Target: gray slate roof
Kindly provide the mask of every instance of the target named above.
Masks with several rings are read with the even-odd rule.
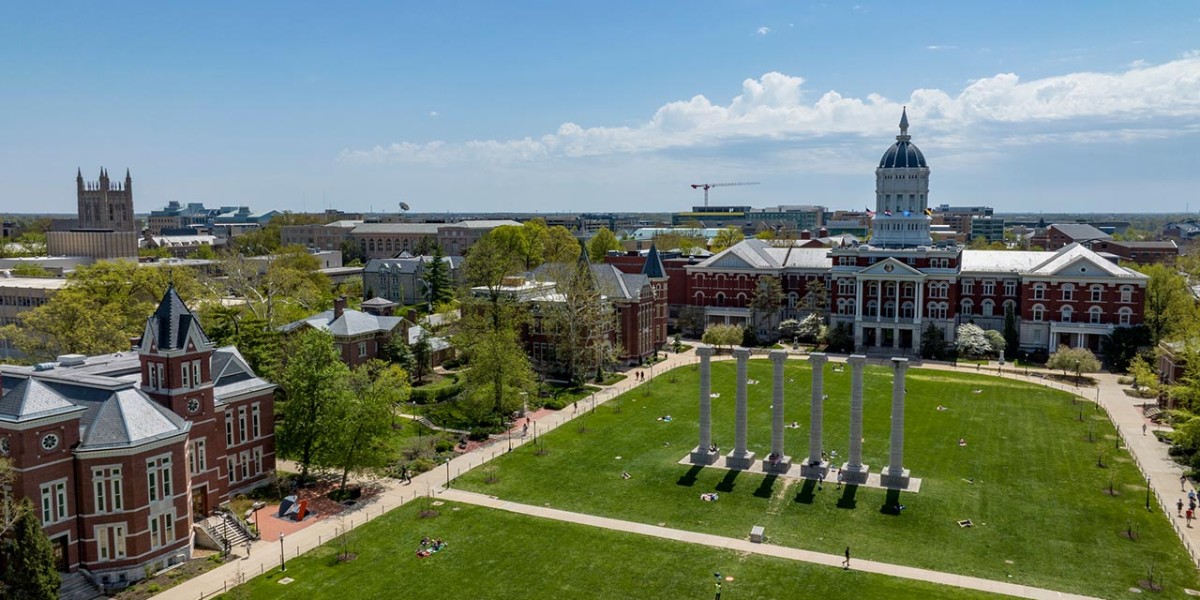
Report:
[[[154,338],[155,345],[161,350],[183,349],[186,344],[189,331],[194,328],[201,343],[205,345],[210,343],[196,318],[186,306],[171,284],[156,310],[148,320],[147,330]]]
[[[95,410],[90,425],[83,430],[83,448],[90,449],[135,445],[173,436],[187,431],[191,426],[186,420],[154,402],[137,390],[130,388],[115,392]]]
[[[1065,235],[1075,241],[1088,241],[1102,239],[1111,239],[1111,236],[1089,224],[1083,223],[1056,223],[1051,226]]]
[[[401,317],[391,316],[378,316],[355,310],[345,309],[341,317],[334,319],[335,310],[327,310],[311,317],[290,323],[280,328],[285,334],[297,329],[302,326],[307,325],[319,330],[326,331],[337,337],[347,337],[375,333],[390,333],[405,320]]]
[[[0,419],[16,421],[33,419],[77,410],[76,405],[72,403],[47,385],[36,379],[31,378],[23,380],[0,398]]]
[[[642,274],[650,278],[662,278],[666,277],[665,270],[655,244],[652,243],[648,253],[647,258],[642,270]]]

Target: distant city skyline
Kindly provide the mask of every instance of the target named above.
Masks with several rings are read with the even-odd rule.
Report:
[[[1196,165],[1200,128],[1200,9],[1197,3],[975,4],[696,2],[615,2],[591,5],[467,2],[443,4],[367,2],[344,6],[302,3],[96,6],[84,3],[16,4],[0,24],[0,52],[7,60],[0,125],[0,176],[6,182],[2,212],[74,213],[76,167],[93,180],[102,166],[116,174],[130,168],[137,187],[135,211],[145,214],[172,201],[299,211],[395,211],[402,200],[416,212],[672,212],[703,203],[692,183],[757,180],[761,185],[713,189],[712,205],[816,204],[851,210],[874,205],[874,168],[896,134],[901,106],[908,106],[910,133],[931,167],[929,204],[991,205],[999,212],[1179,212],[1200,206]]]

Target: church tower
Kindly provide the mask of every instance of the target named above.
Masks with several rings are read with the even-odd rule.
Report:
[[[908,131],[909,122],[904,108],[899,125],[901,134],[896,137],[896,141],[884,154],[876,171],[876,212],[872,225],[871,246],[890,248],[907,248],[932,245],[930,226],[931,218],[928,208],[929,169],[924,156],[912,141]]]
[[[84,181],[81,171],[77,169],[77,201],[79,228],[84,229],[138,232],[138,227],[133,215],[132,182],[128,168],[123,185],[119,180],[115,182],[110,180],[106,170],[101,168],[99,180],[91,182]]]

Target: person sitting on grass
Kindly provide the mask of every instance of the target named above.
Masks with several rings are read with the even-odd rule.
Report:
[[[960,438],[957,444],[961,447],[966,447],[967,443],[964,438]]]
[[[625,480],[631,479],[631,474],[626,471],[622,471],[621,477],[624,481]]]

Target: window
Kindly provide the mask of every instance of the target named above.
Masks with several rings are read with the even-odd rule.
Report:
[[[982,311],[982,316],[989,317],[993,316],[994,312],[994,302],[990,299],[986,299],[981,303]]]
[[[364,340],[364,342],[358,342],[358,356],[361,358],[367,356],[367,344]]]
[[[197,360],[191,362],[192,374],[193,387],[199,387],[202,381],[201,366],[201,361]]]
[[[1130,325],[1132,313],[1132,310],[1128,307],[1123,307],[1118,310],[1118,318],[1120,326],[1126,326]]]
[[[1063,284],[1060,289],[1061,295],[1061,299],[1064,301],[1073,301],[1073,296],[1074,288],[1073,284]]]
[[[181,364],[181,375],[182,377],[181,382],[183,388],[191,388],[191,372],[189,363],[185,362]]]
[[[244,480],[249,477],[249,465],[250,461],[247,452],[242,452],[240,459],[240,478]]]
[[[969,295],[973,294],[973,280],[969,279],[963,279],[961,282],[961,293],[964,295]]]
[[[193,475],[197,475],[207,470],[206,461],[206,443],[204,439],[200,439],[192,442],[189,449],[189,472]]]
[[[875,300],[870,300],[867,304],[866,308],[866,312],[864,316],[873,317],[878,317],[878,302]]]
[[[1093,306],[1089,310],[1089,322],[1092,324],[1100,324],[1102,316],[1102,310],[1098,307]]]
[[[900,315],[902,319],[910,319],[914,318],[914,306],[912,302],[904,302],[901,309],[901,315]]]
[[[158,372],[154,363],[147,363],[148,382],[149,388],[155,389],[159,389],[159,383]]]
[[[238,432],[240,441],[244,443],[248,439],[247,418],[247,406],[240,406],[238,410]]]
[[[119,512],[123,510],[121,471],[119,467],[93,469],[93,481],[96,513]]]
[[[231,448],[234,444],[233,425],[233,414],[226,412],[226,446]]]
[[[148,492],[150,501],[170,499],[172,493],[171,484],[171,460],[169,456],[165,456],[147,461],[147,472]]]
[[[99,560],[109,560],[122,559],[126,557],[125,529],[124,525],[95,526],[95,536],[97,540],[97,549]]]
[[[1046,287],[1044,284],[1038,283],[1033,286],[1033,300],[1045,300],[1045,295]]]
[[[1122,286],[1120,289],[1120,303],[1130,303],[1132,299],[1132,286]]]
[[[165,375],[165,368],[163,363],[154,363],[154,367],[156,371],[157,375],[158,387],[160,389],[164,389],[168,387],[167,381]]]
[[[973,301],[968,298],[961,301],[961,305],[960,314],[967,316],[971,316],[973,309]]]
[[[887,301],[884,305],[884,312],[883,316],[886,318],[893,318],[895,315],[895,311],[896,307],[895,302],[891,301]]]
[[[263,473],[263,465],[262,461],[263,457],[262,447],[255,447],[253,450],[254,470],[256,474]]]
[[[995,282],[991,280],[985,280],[983,283],[983,294],[986,296],[991,296],[995,294]]]
[[[149,519],[149,523],[151,542],[151,548],[157,548],[163,544],[160,529],[160,519],[156,516],[151,516]]]
[[[59,522],[68,518],[66,488],[66,480],[62,480],[41,485],[41,503],[43,524],[47,525]]]
[[[252,436],[255,440],[261,437],[261,412],[259,403],[255,403],[252,407],[252,416],[251,420],[252,428]]]
[[[1004,281],[1004,295],[1009,296],[1015,296],[1017,293],[1017,282],[1012,280]]]
[[[1060,311],[1060,321],[1064,323],[1068,323],[1072,322],[1072,315],[1073,311],[1070,306],[1063,306]]]
[[[229,480],[232,484],[237,481],[237,455],[236,454],[228,456],[228,464]]]
[[[1032,320],[1035,322],[1041,322],[1044,320],[1045,308],[1039,304],[1032,307]]]
[[[855,294],[854,283],[852,279],[847,278],[837,279],[838,291],[839,296],[852,296]]]

